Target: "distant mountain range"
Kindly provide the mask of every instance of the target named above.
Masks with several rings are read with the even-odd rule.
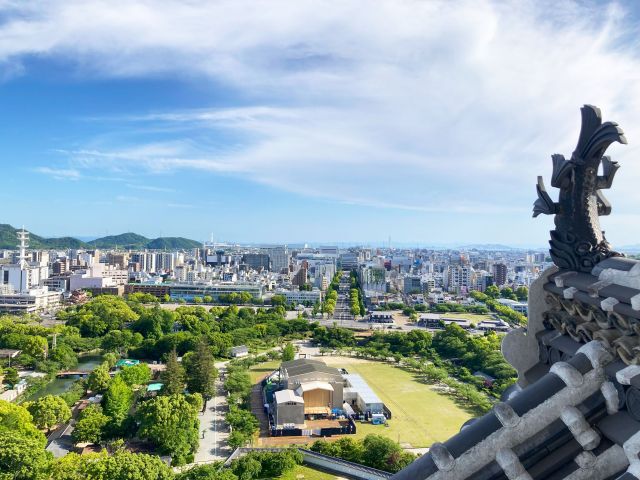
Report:
[[[150,239],[135,233],[127,233],[99,238],[87,242],[71,237],[47,238],[31,233],[29,244],[31,249],[48,249],[91,248],[110,249],[114,248],[129,249],[187,249],[201,247],[201,242],[181,237],[162,237],[154,239]],[[0,224],[0,249],[17,249],[16,227],[6,224]]]

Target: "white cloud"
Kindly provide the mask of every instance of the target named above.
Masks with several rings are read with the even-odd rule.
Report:
[[[583,2],[464,2],[401,0],[272,1],[258,4],[249,0],[225,0],[214,2],[87,1],[71,0],[64,2],[5,2],[5,20],[0,27],[0,65],[19,64],[22,56],[34,54],[67,62],[81,74],[105,76],[146,76],[159,74],[222,82],[243,96],[242,107],[130,115],[139,128],[177,127],[173,140],[152,143],[94,146],[72,152],[73,168],[144,169],[155,174],[192,169],[239,176],[293,192],[354,203],[403,209],[504,212],[529,210],[535,196],[535,175],[551,173],[550,153],[572,153],[579,127],[579,106],[589,102],[601,107],[606,120],[617,120],[626,131],[631,145],[610,150],[623,166],[610,197],[615,209],[632,212],[640,200],[640,190],[634,187],[640,174],[640,165],[630,160],[640,154],[640,101],[638,27],[619,4],[593,5]],[[213,135],[230,135],[235,142],[222,146],[180,135],[183,128],[210,129]]]
[[[152,192],[156,192],[169,193],[175,192],[175,190],[171,188],[153,186],[153,185],[130,184],[126,184],[127,187],[132,189]]]
[[[38,167],[34,169],[35,172],[49,176],[54,179],[59,180],[71,180],[76,181],[81,178],[81,174],[77,169],[58,168],[42,167]]]

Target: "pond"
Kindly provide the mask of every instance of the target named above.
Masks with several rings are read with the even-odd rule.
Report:
[[[56,378],[41,389],[34,393],[28,400],[34,400],[47,395],[59,395],[67,391],[76,381],[79,377],[64,378]],[[102,355],[89,354],[80,356],[79,355],[78,364],[75,370],[86,372],[90,372],[91,371],[102,363]]]

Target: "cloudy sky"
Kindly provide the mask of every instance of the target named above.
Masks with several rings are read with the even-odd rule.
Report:
[[[197,239],[261,242],[376,242],[385,241],[430,244],[500,243],[515,245],[545,245],[552,218],[530,218],[537,174],[550,178],[552,153],[572,154],[579,128],[579,107],[587,102],[601,107],[605,119],[617,121],[624,129],[630,145],[613,145],[609,153],[623,165],[608,196],[615,209],[602,223],[613,245],[640,243],[640,14],[632,2],[448,2],[412,0],[319,0],[117,1],[67,0],[54,2],[0,0],[0,223],[23,224],[36,234],[94,236],[132,231],[150,236],[181,235]]]

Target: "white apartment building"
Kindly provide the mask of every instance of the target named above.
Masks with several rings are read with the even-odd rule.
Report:
[[[62,298],[62,292],[58,291],[49,291],[47,287],[37,287],[24,292],[5,293],[0,295],[0,312],[4,313],[21,314],[35,313],[39,312],[56,310],[60,307]]]
[[[35,264],[27,264],[25,261],[22,266],[19,264],[8,264],[0,265],[0,284],[8,285],[16,292],[26,291],[39,286],[49,275],[49,270],[47,265]]]
[[[471,284],[471,276],[473,269],[467,265],[449,265],[446,272],[445,283],[445,288],[450,292],[454,292],[458,293],[462,291],[469,291]]]
[[[82,271],[71,274],[69,287],[71,291],[90,288],[101,288],[114,287],[120,285],[124,285],[128,283],[129,273],[125,270],[103,264],[96,264]]]
[[[302,304],[308,302],[312,304],[319,303],[322,301],[322,293],[318,288],[314,288],[310,291],[286,290],[280,289],[276,290],[275,294],[279,295],[283,295],[286,299],[287,303]]]

